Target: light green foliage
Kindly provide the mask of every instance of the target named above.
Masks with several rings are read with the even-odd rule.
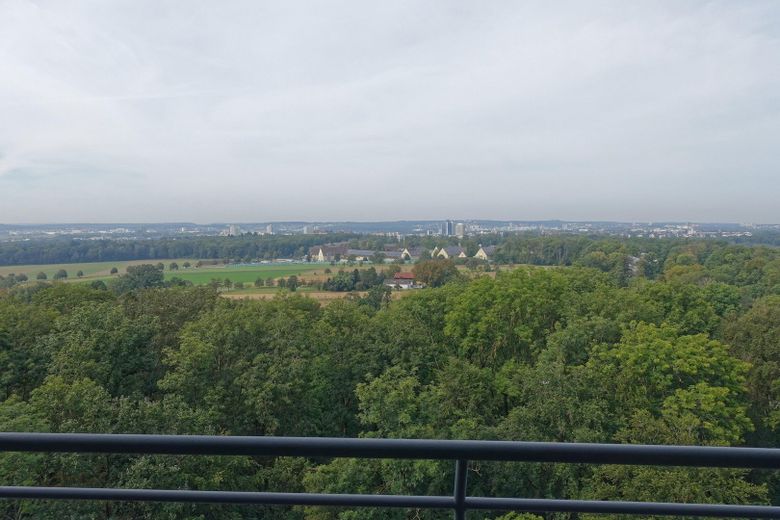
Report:
[[[647,295],[658,304],[663,314],[664,321],[680,329],[680,332],[689,334],[704,333],[711,333],[716,330],[718,322],[718,315],[715,309],[716,302],[710,301],[708,293],[701,287],[696,285],[676,282],[670,282],[661,284],[654,284],[647,287]]]
[[[423,260],[414,265],[413,270],[416,280],[431,287],[439,287],[452,280],[458,278],[458,270],[453,261],[449,259],[435,259],[431,260]]]
[[[55,310],[45,306],[22,303],[8,299],[0,299],[0,400],[16,394],[24,398],[41,382],[46,373],[49,360],[47,354],[37,347],[38,342],[50,332],[59,313]]]
[[[605,442],[607,436],[605,425],[608,415],[608,400],[598,385],[597,376],[584,367],[568,366],[553,360],[542,360],[535,366],[516,363],[506,363],[498,376],[498,383],[506,400],[507,413],[499,428],[501,437],[508,440],[544,441],[553,442]]]
[[[95,290],[84,284],[56,284],[52,286],[34,293],[31,298],[32,302],[41,306],[54,309],[62,313],[69,313],[74,309],[91,302],[107,302],[113,300],[113,296],[103,291]]]
[[[498,274],[495,278],[481,277],[469,284],[454,302],[446,317],[445,332],[458,347],[458,354],[482,366],[495,366],[510,358],[532,361],[544,346],[544,339],[561,317],[564,296],[567,290],[567,281],[563,275],[552,271],[518,269],[511,272]]]
[[[744,470],[699,468],[657,468],[649,466],[634,466],[612,465],[596,469],[584,494],[588,498],[600,500],[627,500],[696,503],[767,503],[767,486],[753,484],[747,480],[748,472]],[[672,411],[657,419],[648,410],[639,410],[633,416],[630,423],[616,435],[615,439],[620,442],[650,444],[702,444],[701,432],[702,420],[691,413],[679,415]],[[705,444],[720,444],[728,441],[727,437],[715,438],[710,431],[710,439]],[[588,515],[588,519],[595,520],[604,516]],[[615,515],[607,518],[620,518]]]
[[[50,430],[54,432],[91,432],[95,433],[111,431],[111,400],[109,394],[93,380],[85,378],[68,381],[59,376],[50,376],[32,394],[30,402],[37,413],[44,417]]]
[[[780,423],[780,413],[776,405],[780,400],[780,296],[771,296],[756,301],[750,310],[741,316],[733,316],[724,323],[723,332],[724,340],[731,345],[731,352],[736,356],[750,363],[750,371],[747,384],[755,420],[763,436],[769,435],[769,430],[776,431]]]
[[[157,331],[157,325],[154,320],[147,317],[133,319],[126,317],[120,307],[112,303],[101,303],[80,307],[58,320],[55,332],[43,340],[42,346],[51,356],[50,372],[61,376],[69,382],[87,377],[101,384],[112,396],[148,395],[154,388],[153,369],[160,361],[160,353],[149,348],[152,339]]]
[[[47,455],[39,453],[11,452],[2,452],[0,456],[0,485],[13,485],[32,486],[41,484]],[[48,426],[45,420],[30,404],[16,397],[0,402],[0,431],[33,431],[48,432]],[[35,505],[29,502],[2,500],[0,504],[0,517],[12,519],[21,518],[33,518],[32,514],[35,510]]]
[[[162,263],[158,263],[157,265],[147,264],[128,266],[126,270],[126,274],[119,276],[116,280],[112,281],[112,287],[116,292],[120,294],[140,289],[162,287],[164,286],[164,267]]]
[[[420,398],[421,386],[417,377],[413,375],[406,375],[405,371],[399,368],[390,368],[380,376],[367,383],[362,383],[357,386],[356,394],[360,402],[360,410],[359,417],[362,423],[370,427],[376,437],[426,438],[433,434],[429,425],[424,421],[425,407]]]
[[[707,416],[713,429],[724,428],[732,433],[722,440],[735,441],[753,426],[745,416],[744,395],[745,376],[749,365],[730,356],[725,345],[704,335],[679,335],[678,330],[669,326],[661,327],[639,324],[625,331],[621,342],[616,345],[602,345],[594,349],[588,367],[598,374],[605,389],[613,395],[622,396],[615,406],[621,417],[630,416],[636,409],[645,409],[658,414],[665,407],[688,408]],[[706,406],[714,406],[713,399],[723,408],[714,413]]]

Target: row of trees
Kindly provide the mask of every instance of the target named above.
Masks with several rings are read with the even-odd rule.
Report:
[[[235,261],[250,261],[259,259],[292,258],[303,258],[311,246],[333,241],[349,240],[357,236],[350,234],[335,233],[326,235],[268,235],[264,236],[244,235],[236,237],[181,237],[152,240],[65,240],[53,239],[33,241],[0,243],[0,265],[50,264],[134,260],[152,260],[178,258],[201,259],[229,259]]]
[[[30,280],[26,273],[10,273],[6,276],[0,275],[0,288],[9,288],[15,285],[27,282]],[[66,270],[60,268],[52,277],[53,280],[63,280],[68,278],[68,274]],[[48,279],[48,275],[42,271],[36,274],[35,280],[44,281]],[[84,274],[82,270],[78,270],[76,275],[80,279]]]
[[[392,277],[395,272],[398,272],[399,268],[396,265],[394,269],[383,270],[378,272],[373,266],[363,270],[355,269],[351,271],[339,270],[336,275],[327,279],[321,286],[322,290],[341,292],[360,291],[364,291],[378,285],[382,285],[387,277]]]

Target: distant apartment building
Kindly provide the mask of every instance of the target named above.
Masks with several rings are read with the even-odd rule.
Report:
[[[221,236],[238,236],[241,232],[241,230],[239,226],[230,224],[227,229],[221,232],[220,233]]]
[[[441,235],[446,236],[453,236],[454,234],[454,225],[453,221],[449,220],[446,221],[442,223],[441,231]]]
[[[266,226],[266,234],[273,234],[274,232],[273,225],[274,224],[270,223]]]
[[[455,235],[460,238],[464,237],[466,233],[466,225],[463,223],[459,223],[455,225]]]

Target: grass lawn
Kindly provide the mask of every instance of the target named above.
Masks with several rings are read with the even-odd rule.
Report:
[[[5,276],[11,273],[19,274],[23,273],[27,275],[30,280],[35,280],[38,272],[44,272],[50,281],[53,276],[58,270],[63,269],[68,273],[68,280],[76,280],[76,273],[81,270],[84,274],[83,279],[95,280],[96,279],[105,279],[111,277],[110,271],[114,267],[118,268],[119,274],[123,274],[128,266],[135,265],[163,262],[167,271],[168,264],[175,261],[180,265],[184,262],[188,261],[194,264],[196,260],[177,259],[167,260],[143,260],[102,262],[32,265],[0,266],[0,275]]]

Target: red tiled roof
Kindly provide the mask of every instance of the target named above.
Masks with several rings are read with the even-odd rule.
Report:
[[[415,278],[414,274],[409,272],[399,272],[394,275],[394,279],[414,280]]]

